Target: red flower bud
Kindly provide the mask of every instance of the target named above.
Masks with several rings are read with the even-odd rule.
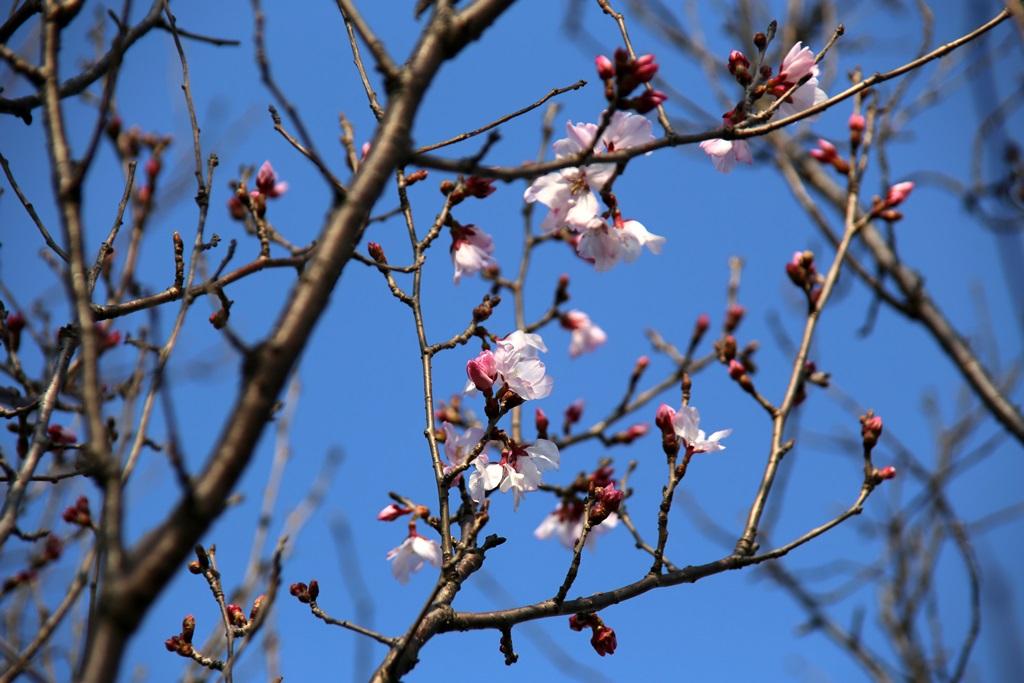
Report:
[[[617,644],[616,636],[614,630],[606,626],[602,625],[594,628],[591,643],[597,653],[602,656],[614,654]]]
[[[657,425],[664,435],[674,435],[675,433],[673,422],[676,412],[673,408],[668,405],[663,403],[658,408],[656,412],[655,421],[656,427]]]
[[[535,409],[535,422],[538,438],[547,438],[549,426],[549,420],[544,411],[539,407]]]

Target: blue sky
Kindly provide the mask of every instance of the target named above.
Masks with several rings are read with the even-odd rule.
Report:
[[[643,331],[650,327],[682,346],[700,312],[721,323],[730,256],[745,258],[740,300],[748,310],[739,341],[760,340],[758,386],[774,400],[781,396],[791,363],[768,324],[774,315],[791,339],[803,328],[800,306],[782,268],[794,250],[809,248],[828,258],[826,245],[767,162],[720,176],[695,146],[639,158],[615,186],[625,213],[668,239],[663,253],[599,274],[559,245],[543,245],[532,264],[526,317],[544,312],[559,274],[570,275],[571,306],[588,312],[610,335],[604,348],[576,360],[568,358],[568,333],[552,327],[544,332],[555,392],[540,404],[555,421],[570,401],[586,399],[585,425],[614,407],[637,356],[651,352]],[[375,629],[398,635],[418,611],[434,579],[425,571],[404,586],[393,581],[383,555],[403,539],[403,527],[373,520],[391,489],[428,504],[433,498],[429,456],[424,444],[418,355],[411,318],[375,272],[354,262],[346,270],[298,370],[301,393],[290,436],[292,452],[271,527],[271,539],[316,477],[328,452],[337,446],[345,456],[322,505],[296,540],[285,567],[284,583],[320,579],[322,608],[342,619],[355,614],[331,534],[332,523],[344,518],[352,530],[354,556],[373,602]],[[517,665],[503,666],[495,631],[442,636],[425,647],[410,680],[562,678],[544,651],[550,644],[609,679],[718,678],[741,662],[769,680],[858,680],[859,669],[818,634],[798,635],[805,616],[758,572],[745,570],[654,593],[603,612],[618,634],[619,651],[602,659],[560,618],[516,629]],[[177,3],[183,28],[243,40],[237,49],[187,43],[204,152],[220,155],[208,232],[240,240],[239,264],[258,249],[222,209],[239,168],[269,159],[292,189],[271,206],[269,218],[290,241],[307,244],[319,232],[330,197],[313,169],[273,131],[253,58],[249,3]],[[521,3],[439,74],[420,111],[413,135],[423,145],[482,124],[583,77],[591,85],[562,97],[556,137],[565,121],[596,121],[604,101],[592,67],[593,52],[564,35],[564,3]],[[849,274],[823,318],[812,356],[861,407],[873,407],[887,422],[877,464],[893,459],[885,439],[894,435],[925,464],[934,461],[935,439],[921,403],[929,395],[946,424],[962,412],[961,379],[924,331],[884,308],[870,337],[857,336],[871,298]],[[1004,371],[1021,353],[1021,328],[999,264],[999,243],[965,214],[957,199],[922,183],[908,202],[897,235],[904,260],[925,274],[929,291],[952,322],[982,350],[988,324]],[[362,143],[374,130],[337,10],[329,3],[267,3],[267,45],[277,80],[301,111],[322,153],[339,175],[344,167],[336,116],[344,111]],[[124,123],[175,136],[164,167],[183,189],[159,191],[140,270],[144,284],[156,291],[172,281],[171,231],[190,239],[195,228],[190,138],[179,82],[181,70],[169,35],[155,33],[134,46],[121,75],[117,101]],[[727,451],[695,460],[681,489],[735,537],[764,468],[771,429],[761,410],[714,365],[694,379],[694,399],[709,429],[732,427]],[[834,516],[855,498],[860,484],[858,455],[822,437],[857,437],[857,418],[818,390],[799,412],[798,444],[785,466],[792,470],[772,539],[780,543]],[[550,597],[564,575],[570,555],[553,541],[537,542],[531,532],[555,503],[538,492],[514,512],[507,496],[495,497],[488,531],[508,538],[455,601],[458,610],[508,607]],[[239,359],[206,320],[207,304],[200,302],[189,317],[170,374],[187,464],[195,472],[210,451],[236,391]],[[921,114],[888,152],[894,181],[937,168],[965,180],[977,114],[958,62],[927,66],[916,88],[940,74],[954,91],[936,109]],[[321,624],[285,595],[275,610],[285,680],[347,679],[365,663],[353,635]],[[203,638],[218,620],[207,588],[182,568],[132,641],[123,672],[144,671],[147,680],[176,681],[184,663],[162,648],[187,611],[196,614]],[[879,15],[872,4],[840,10],[847,34],[830,59],[841,75],[858,63],[868,74],[912,59],[919,41],[915,14]],[[6,192],[0,203],[0,275],[22,303],[39,300],[63,317],[62,289],[36,253],[42,244],[19,204]],[[621,471],[629,459],[638,460],[630,508],[645,537],[653,536],[664,462],[656,436],[610,452],[591,444],[564,451],[562,470],[549,478],[564,484],[608,453]],[[880,542],[865,531],[916,489],[899,479],[876,493],[864,515],[784,560],[790,569],[877,558]],[[274,447],[270,429],[238,489],[243,498],[209,532],[227,582],[240,580]],[[1024,469],[1019,446],[1007,441],[952,488],[956,511],[968,521],[1017,502]],[[462,330],[487,286],[474,277],[453,288],[446,237],[430,252],[423,292],[428,337],[434,342]],[[40,126],[0,120],[0,148],[48,225],[56,227]],[[522,183],[512,183],[483,202],[466,201],[455,214],[460,222],[477,224],[495,236],[497,258],[510,273],[519,259]],[[233,327],[252,342],[267,334],[295,276],[283,271],[262,273],[231,288]],[[572,593],[581,595],[629,583],[645,573],[650,562],[619,529],[586,556]],[[128,534],[136,539],[162,516],[178,490],[161,456],[146,453],[129,489]],[[656,52],[666,78],[716,117],[721,111],[700,70],[634,22],[630,27],[638,52]],[[102,150],[85,192],[88,239],[96,246],[109,227],[123,183],[111,150]],[[366,18],[399,61],[418,35],[409,3],[364,2]],[[669,554],[675,564],[698,564],[718,558],[726,548],[704,536],[685,505],[674,509]],[[1017,522],[976,540],[985,578],[1014,574],[1024,533]],[[950,640],[966,627],[967,603],[963,571],[952,554],[943,557],[937,594]],[[511,165],[536,155],[542,109],[507,124],[487,160]],[[976,15],[957,2],[934,2],[936,42],[952,39],[998,10],[994,1]],[[439,355],[434,368],[438,398],[460,391],[470,348]],[[879,598],[871,588],[859,590],[835,612],[842,623],[860,607],[869,612],[864,638],[887,651],[873,620]],[[367,237],[382,244],[393,263],[408,261],[404,226],[393,220],[372,227]],[[988,618],[970,670],[970,680],[997,680],[995,643]],[[429,223],[441,201],[434,174],[409,191],[420,227]],[[615,25],[587,2],[580,20],[609,54],[620,42]],[[841,141],[849,109],[844,103],[808,125],[815,134]],[[701,8],[708,42],[723,60],[731,49],[716,9]],[[92,108],[70,101],[66,106],[76,148],[83,146],[93,118]],[[89,53],[83,16],[63,50],[65,70]],[[993,30],[990,46],[1009,46],[1006,67],[1022,65],[1010,24]],[[134,356],[125,348],[105,357],[103,370],[116,379],[129,373]],[[996,596],[1019,620],[1023,601],[1011,580]],[[238,668],[238,680],[262,680],[263,660],[253,655]],[[498,308],[491,331],[511,331],[511,301]],[[667,360],[653,353],[649,382],[671,372]],[[158,339],[170,329],[174,308],[158,322]],[[148,321],[138,315],[116,326],[128,330]],[[865,187],[880,193],[878,173],[870,172]],[[389,189],[376,212],[397,204]],[[448,152],[457,156],[478,149],[472,142]],[[73,571],[68,562],[55,570],[54,582]],[[999,431],[989,424],[973,443]],[[653,420],[654,403],[636,419]],[[384,648],[370,644],[374,665]],[[981,290],[989,313],[976,305]],[[770,3],[781,19],[784,3]]]

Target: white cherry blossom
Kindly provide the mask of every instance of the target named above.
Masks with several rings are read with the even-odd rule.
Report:
[[[479,456],[473,463],[475,470],[469,477],[469,492],[474,501],[479,503],[483,501],[487,492],[497,489],[504,493],[512,490],[515,509],[526,492],[536,490],[541,482],[543,471],[559,468],[559,450],[553,442],[546,439],[538,439],[533,445],[502,450],[501,461],[493,463],[484,455]]]
[[[684,446],[691,454],[717,452],[726,448],[719,442],[732,433],[732,429],[719,430],[708,436],[699,428],[700,418],[697,408],[690,406],[682,406],[672,419],[672,423],[676,434]]]
[[[546,352],[547,348],[540,335],[526,333],[518,329],[504,339],[497,342],[494,356],[497,370],[508,388],[522,398],[528,400],[534,400],[546,397],[551,393],[553,386],[553,379],[546,374],[545,364],[537,357],[538,352]]]
[[[640,222],[633,220],[624,221],[620,227],[614,227],[599,219],[594,219],[580,236],[577,245],[577,253],[586,260],[594,264],[596,271],[607,271],[619,261],[633,262],[645,246],[653,253],[658,254],[665,241],[664,237],[652,234]]]
[[[729,173],[737,163],[752,164],[752,156],[749,145],[743,140],[728,140],[715,138],[703,141],[699,146],[710,158],[716,170],[723,173]]]
[[[445,434],[444,450],[450,464],[445,469],[463,465],[473,449],[484,435],[484,429],[477,427],[469,427],[459,435],[452,423],[443,422],[442,427]]]
[[[441,566],[442,554],[437,542],[418,535],[413,530],[402,544],[388,552],[387,559],[392,562],[392,572],[394,576],[400,583],[404,584],[408,582],[410,574],[419,571],[427,561],[435,567]]]

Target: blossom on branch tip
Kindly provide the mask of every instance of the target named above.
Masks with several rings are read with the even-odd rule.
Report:
[[[383,508],[377,515],[377,519],[380,521],[393,521],[406,514],[412,512],[412,509],[392,503]]]
[[[454,281],[457,285],[463,275],[471,275],[483,270],[498,265],[493,257],[494,245],[491,236],[472,225],[458,226],[451,228],[452,245],[450,249],[454,265]]]
[[[553,232],[565,228],[576,231],[582,230],[600,213],[596,195],[615,174],[614,164],[591,164],[582,167],[562,169],[536,179],[523,194],[527,203],[539,202],[549,208],[549,213],[540,226],[548,232]],[[579,154],[594,145],[593,153],[602,154],[638,146],[654,140],[650,122],[645,117],[617,110],[612,115],[607,127],[595,144],[594,139],[598,129],[596,124],[566,122],[567,136],[552,143],[557,159]]]
[[[418,535],[415,530],[411,530],[409,536],[397,547],[388,552],[387,559],[392,562],[392,572],[394,576],[400,583],[404,584],[408,582],[410,574],[419,571],[428,562],[438,568],[443,560],[440,548],[436,542]]]
[[[884,205],[888,208],[893,208],[904,202],[916,185],[911,181],[904,181],[891,186],[888,190]]]
[[[692,454],[716,452],[726,448],[719,442],[733,433],[731,429],[719,430],[706,437],[704,430],[699,429],[700,421],[699,411],[694,406],[682,406],[673,418],[672,423],[677,437],[688,452]]]
[[[277,180],[276,173],[269,161],[265,161],[258,170],[256,177],[256,186],[259,193],[267,197],[275,198],[285,193],[288,188],[288,184]]]
[[[599,77],[603,80],[607,80],[613,78],[615,75],[615,67],[611,60],[606,55],[598,55],[595,59],[595,64]]]
[[[723,173],[729,173],[738,163],[753,164],[753,159],[749,145],[743,140],[728,140],[716,138],[702,141],[699,146],[710,158],[715,169]]]
[[[587,314],[578,310],[571,310],[561,316],[561,324],[563,328],[571,331],[571,336],[569,350],[570,356],[575,358],[584,353],[592,352],[607,341],[607,334],[598,326],[592,322]]]

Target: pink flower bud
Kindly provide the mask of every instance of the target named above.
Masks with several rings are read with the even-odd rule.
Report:
[[[466,370],[469,378],[477,389],[485,393],[490,392],[497,377],[497,372],[496,361],[492,352],[488,350],[481,352],[477,357],[467,362]]]
[[[276,174],[270,162],[267,160],[262,164],[257,173],[256,178],[256,184],[257,188],[262,194],[269,195],[273,190],[276,180]]]
[[[730,360],[728,366],[728,373],[731,378],[735,380],[740,380],[746,373],[746,369],[742,362],[739,361],[735,359]]]
[[[642,354],[637,360],[635,364],[635,372],[639,372],[644,370],[650,365],[650,360],[648,356]]]
[[[624,497],[624,492],[615,488],[614,482],[610,482],[608,485],[597,489],[594,503],[591,507],[590,514],[590,522],[595,525],[599,524],[606,520],[611,514],[617,512]]]
[[[464,189],[466,195],[482,199],[494,193],[498,188],[494,187],[495,179],[491,178],[484,178],[476,176],[470,176],[463,181]]]
[[[540,408],[535,408],[535,425],[538,437],[539,438],[547,438],[550,422],[544,411]]]
[[[732,50],[729,55],[728,62],[728,68],[731,74],[735,74],[738,67],[749,68],[750,62],[740,50]]]
[[[655,61],[655,57],[649,53],[636,58],[633,63],[632,68],[632,76],[640,83],[644,83],[650,81],[658,71],[659,66]]]
[[[866,121],[864,116],[860,114],[854,113],[849,118],[848,123],[849,129],[853,132],[859,133],[864,131],[866,127]]]
[[[411,509],[392,503],[383,508],[377,515],[377,520],[390,522],[412,511]]]
[[[892,479],[896,476],[897,472],[895,467],[891,466],[887,466],[877,470],[877,477],[881,480],[887,480]]]
[[[731,304],[726,312],[725,321],[725,328],[726,332],[730,333],[736,329],[742,320],[745,314],[745,309],[742,305],[736,304]]]
[[[615,67],[611,60],[606,55],[598,55],[595,59],[595,63],[599,77],[603,80],[608,80],[615,77]]]
[[[866,449],[872,449],[877,443],[883,430],[883,422],[880,416],[874,415],[872,411],[871,411],[860,417],[863,444]]]
[[[889,188],[885,201],[885,207],[892,208],[899,205],[908,197],[914,188],[915,184],[910,181],[905,181],[894,185]]]
[[[657,408],[655,419],[655,423],[664,435],[674,434],[673,420],[677,412],[668,405],[663,403]]]

